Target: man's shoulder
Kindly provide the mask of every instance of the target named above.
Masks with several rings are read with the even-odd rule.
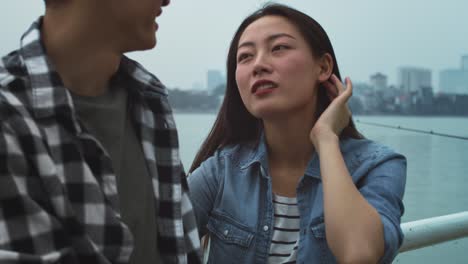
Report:
[[[161,95],[167,96],[168,94],[167,90],[165,86],[156,75],[152,73],[139,63],[138,62],[127,57],[123,56],[121,63],[121,70],[131,78],[131,80],[136,81],[136,82],[142,91],[147,92],[153,93],[154,92]]]
[[[26,70],[17,51],[13,51],[0,59],[0,120],[3,122],[15,115],[19,114],[23,115],[28,111],[26,111],[29,100],[28,92],[29,82],[29,78]]]
[[[27,76],[27,72],[22,61],[18,50],[15,50],[4,56],[0,58],[0,87],[4,88],[8,86],[17,79],[22,80]]]

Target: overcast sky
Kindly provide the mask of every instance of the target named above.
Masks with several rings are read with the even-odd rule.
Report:
[[[460,67],[460,56],[468,53],[468,1],[464,0],[329,0],[290,0],[277,2],[287,4],[300,10],[315,18],[325,29],[329,35],[335,50],[342,75],[351,77],[355,82],[368,80],[370,75],[376,72],[381,72],[389,76],[389,83],[394,84],[397,80],[397,69],[401,66],[414,66],[432,69],[433,85],[437,90],[439,70]],[[225,70],[225,60],[229,43],[235,30],[243,18],[265,2],[257,0],[171,0],[171,5],[165,8],[162,17],[158,19],[158,45],[154,50],[129,54],[132,58],[136,59],[159,77],[167,86],[189,89],[196,83],[205,85],[206,71],[212,69]],[[0,22],[0,54],[4,54],[17,48],[20,37],[34,19],[44,13],[43,0],[2,0]]]

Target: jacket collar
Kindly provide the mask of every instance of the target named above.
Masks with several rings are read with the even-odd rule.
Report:
[[[268,158],[266,139],[264,133],[262,133],[259,140],[257,145],[252,148],[250,156],[241,162],[240,167],[242,169],[247,169],[255,164],[259,164],[265,171],[269,171]],[[305,171],[305,176],[315,178],[321,181],[320,167],[318,155],[314,152],[311,157]]]

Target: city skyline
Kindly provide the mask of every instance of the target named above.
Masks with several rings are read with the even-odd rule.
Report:
[[[460,57],[460,62],[458,67],[453,67],[441,70],[437,73],[432,72],[432,70],[427,68],[410,66],[402,66],[398,67],[398,73],[397,80],[393,83],[388,83],[388,77],[387,73],[377,72],[370,74],[368,80],[353,82],[356,84],[363,84],[375,87],[378,91],[386,87],[394,87],[400,89],[411,91],[416,91],[423,87],[426,88],[430,88],[433,92],[451,94],[468,94],[468,55],[464,55]],[[211,69],[207,71],[207,86],[200,85],[196,88],[192,88],[192,90],[203,90],[208,92],[212,91],[214,86],[209,84],[210,82],[210,76],[214,73],[219,76],[226,75],[219,70]],[[453,89],[454,84],[459,89]],[[435,83],[434,78],[439,81]],[[219,84],[223,83],[218,81]]]
[[[431,69],[433,74],[432,85],[437,91],[439,72],[445,69],[458,68],[460,57],[468,54],[468,28],[460,25],[468,25],[468,17],[464,14],[468,7],[468,2],[453,0],[442,1],[404,0],[397,0],[390,2],[378,2],[370,0],[345,1],[335,0],[317,2],[298,0],[284,0],[275,2],[287,4],[304,12],[314,18],[324,27],[333,43],[341,73],[356,82],[369,82],[369,76],[377,72],[387,75],[389,84],[397,84],[398,68],[407,66]],[[209,0],[201,2],[187,2],[175,0],[164,10],[163,15],[157,20],[160,27],[157,33],[158,44],[155,50],[131,53],[128,56],[137,60],[160,78],[168,87],[186,89],[191,89],[196,83],[206,87],[206,71],[215,69],[225,73],[225,62],[228,46],[234,31],[243,18],[266,1],[248,0],[229,1]],[[2,3],[2,9],[8,11],[0,18],[2,42],[0,52],[3,55],[17,48],[21,34],[29,27],[30,23],[44,12],[43,1],[35,0],[24,0]]]

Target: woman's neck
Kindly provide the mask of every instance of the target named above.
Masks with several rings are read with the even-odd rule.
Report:
[[[264,121],[265,138],[267,143],[270,163],[274,163],[276,166],[287,167],[306,167],[314,150],[314,148],[309,138],[310,132],[315,122],[315,118],[311,115],[306,116],[300,115],[296,115],[281,120],[269,121]]]
[[[273,122],[264,120],[264,128],[268,151],[269,173],[272,180],[272,191],[277,194],[288,197],[295,197],[297,185],[299,181],[303,176],[313,152],[314,148],[309,138],[309,134],[315,122],[313,115],[290,115],[283,120],[277,119]]]

